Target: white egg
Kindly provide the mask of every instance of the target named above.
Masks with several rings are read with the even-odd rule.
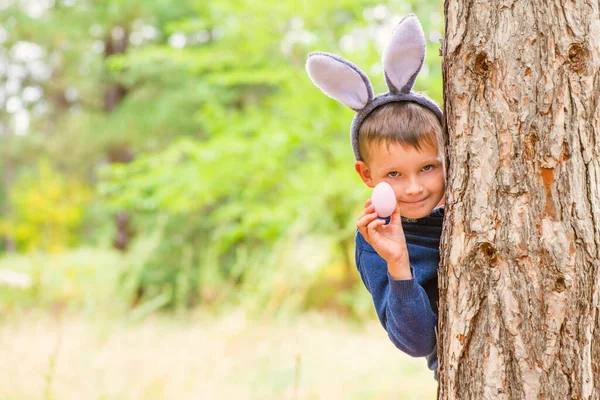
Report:
[[[384,218],[390,216],[393,212],[396,206],[396,198],[393,190],[391,186],[386,182],[381,182],[376,185],[372,192],[371,201],[374,206],[375,210],[379,217],[383,217]]]

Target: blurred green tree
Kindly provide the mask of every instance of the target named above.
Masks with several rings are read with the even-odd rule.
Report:
[[[10,135],[15,174],[19,174],[42,153],[64,174],[78,176],[97,186],[98,191],[88,206],[87,223],[98,228],[83,230],[82,241],[112,231],[112,216],[123,210],[136,216],[134,229],[141,234],[133,253],[142,249],[144,254],[123,278],[135,304],[161,296],[169,298],[163,304],[186,305],[226,298],[238,300],[245,292],[262,299],[257,304],[272,304],[273,286],[281,285],[280,294],[308,295],[311,286],[329,276],[333,287],[350,289],[356,281],[352,253],[355,218],[369,193],[354,173],[348,135],[352,111],[325,97],[309,82],[303,68],[307,52],[320,50],[337,53],[361,66],[371,77],[377,92],[385,90],[379,55],[397,21],[411,11],[420,17],[429,38],[429,53],[416,88],[441,101],[440,59],[437,51],[444,21],[438,1],[388,1],[385,6],[373,0],[350,0],[296,2],[235,0],[212,2],[188,0],[175,3],[162,0],[106,1],[88,2],[59,1],[35,15],[19,2],[1,11],[0,17],[13,22],[5,43],[13,47],[20,41],[33,42],[42,49],[41,61],[49,67],[50,75],[34,83],[44,91],[40,99],[30,105],[31,119],[27,135]],[[111,154],[124,155],[129,163],[111,163]],[[119,51],[111,51],[113,42],[128,43]],[[3,219],[14,212],[6,206]],[[107,108],[107,98],[119,99]]]

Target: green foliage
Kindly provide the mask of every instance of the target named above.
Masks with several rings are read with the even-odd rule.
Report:
[[[42,251],[55,252],[77,244],[78,233],[84,209],[90,199],[91,191],[86,185],[76,180],[70,180],[51,168],[47,162],[41,161],[35,170],[21,175],[12,188],[9,200],[12,211],[10,218],[0,219],[0,235],[11,236],[15,238],[18,248],[24,252],[35,251]]]
[[[348,0],[295,2],[236,0],[212,2],[189,0],[174,3],[162,0],[132,1],[107,0],[71,6],[58,2],[37,18],[13,6],[1,12],[17,21],[7,37],[7,46],[27,39],[44,47],[44,59],[53,66],[52,77],[36,82],[44,91],[47,113],[33,114],[29,134],[11,137],[11,145],[3,149],[21,176],[40,155],[50,160],[46,184],[39,177],[6,185],[0,192],[14,200],[35,193],[43,204],[32,213],[32,204],[17,201],[14,209],[1,215],[6,235],[19,237],[19,250],[64,248],[66,244],[91,243],[106,247],[114,231],[112,216],[123,209],[133,216],[137,236],[126,257],[125,267],[119,269],[119,296],[137,309],[134,320],[161,306],[187,307],[199,304],[242,304],[258,312],[273,313],[280,309],[328,307],[364,316],[369,293],[362,289],[351,261],[355,219],[369,193],[353,170],[353,159],[348,138],[353,113],[314,88],[303,68],[308,52],[318,50],[340,54],[365,69],[378,92],[385,91],[380,62],[381,50],[395,23],[410,11],[419,15],[429,40],[426,65],[415,87],[441,102],[441,74],[437,40],[444,28],[440,2],[392,0],[383,5],[374,0]],[[125,52],[107,55],[107,42],[118,35],[127,35],[129,42]],[[118,85],[125,95],[111,111],[104,110],[104,94]],[[53,226],[60,247],[35,237],[41,224]],[[125,149],[136,155],[131,163],[108,163],[109,153]],[[59,180],[58,171],[96,188],[90,197],[83,194],[85,185]],[[60,187],[59,196],[40,195],[51,182]],[[16,226],[27,226],[28,235],[18,236]]]

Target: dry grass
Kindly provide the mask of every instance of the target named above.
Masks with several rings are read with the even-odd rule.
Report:
[[[389,341],[376,321],[360,327],[326,315],[308,315],[285,321],[260,322],[247,320],[243,315],[235,313],[218,319],[204,314],[186,318],[153,317],[135,325],[109,321],[91,320],[76,316],[63,317],[60,321],[47,316],[28,315],[5,321],[0,326],[0,399],[65,399],[145,399],[435,399],[436,384],[423,359],[413,359],[398,352]]]

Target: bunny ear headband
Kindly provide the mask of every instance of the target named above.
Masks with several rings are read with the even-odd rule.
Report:
[[[336,55],[320,52],[310,53],[306,63],[306,70],[313,83],[327,95],[357,112],[353,120],[351,128],[351,142],[356,161],[361,161],[358,145],[358,135],[360,127],[366,118],[375,108],[391,102],[415,102],[432,111],[442,123],[442,112],[437,104],[424,95],[411,91],[425,58],[426,44],[423,30],[416,16],[409,15],[402,19],[394,31],[392,37],[383,54],[383,63],[385,78],[389,92],[374,96],[371,83],[365,73],[352,63]]]

